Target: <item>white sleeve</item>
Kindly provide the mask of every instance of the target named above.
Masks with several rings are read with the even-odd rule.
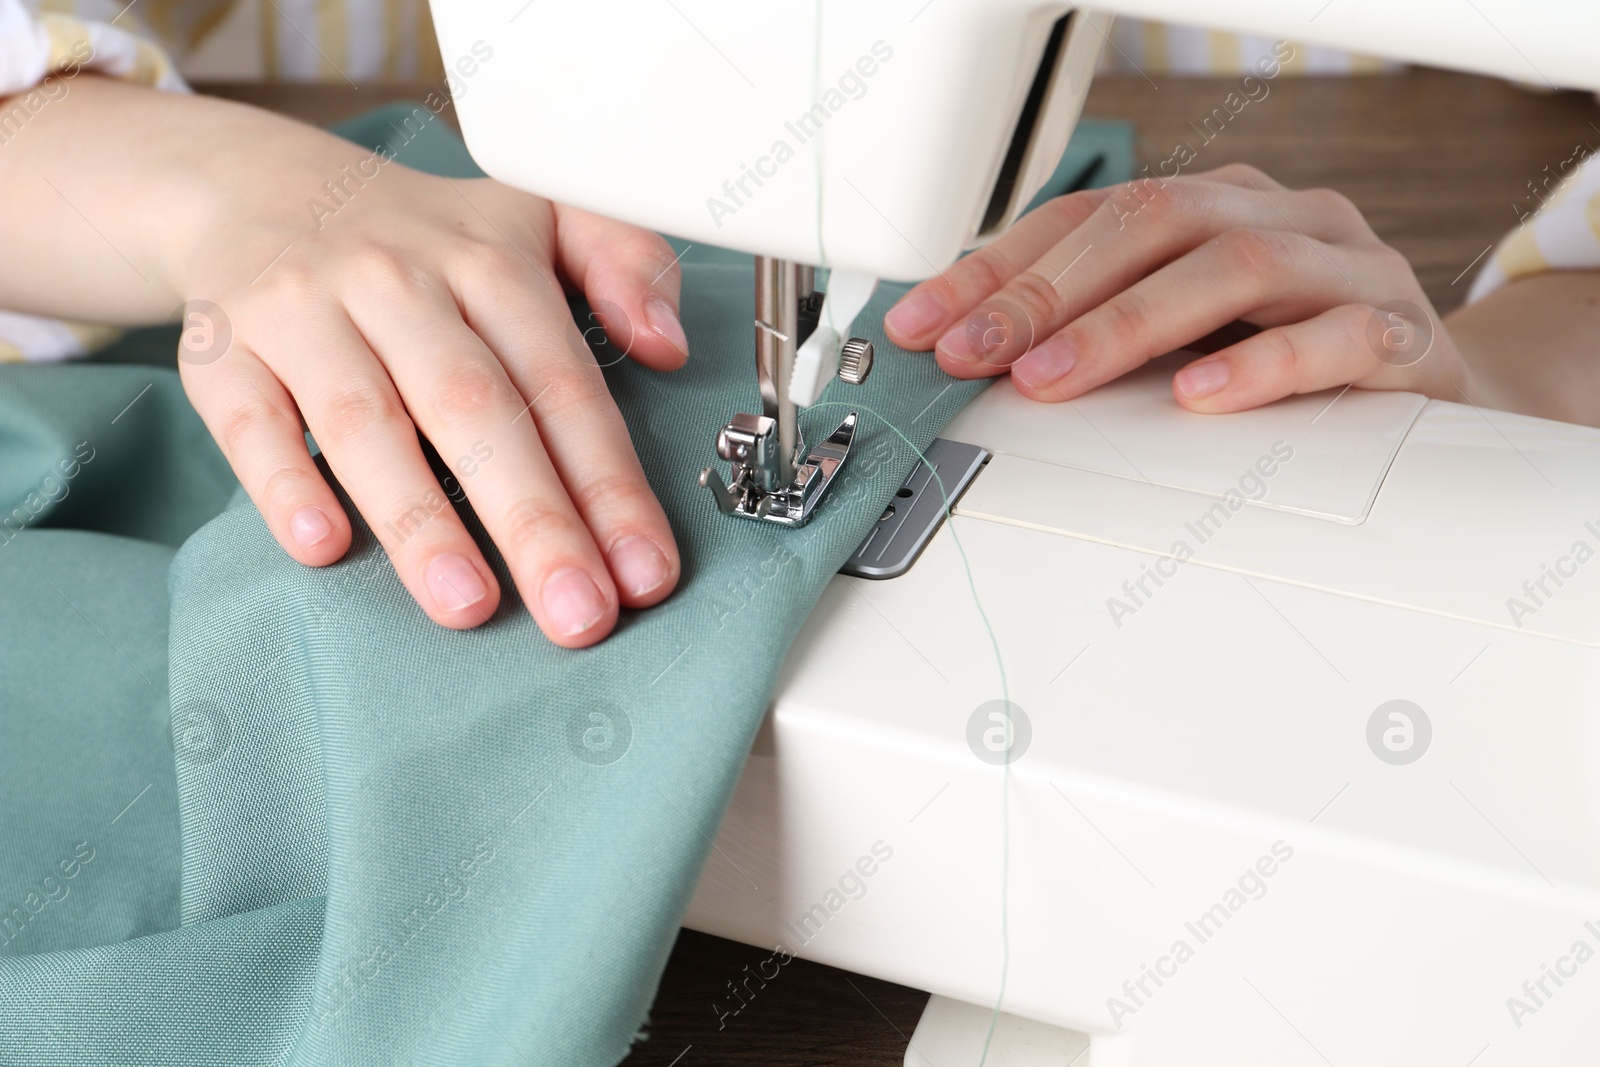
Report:
[[[1503,238],[1474,282],[1467,301],[1475,301],[1516,278],[1553,270],[1600,269],[1600,165],[1591,146],[1579,143],[1565,161],[1547,166],[1537,179],[1528,182],[1522,200],[1512,208],[1522,220],[1516,229]]]
[[[149,36],[143,34],[131,16],[121,18],[114,12],[108,21],[72,14],[37,11],[29,0],[0,0],[0,96],[44,90],[52,77],[66,82],[85,69],[163,89],[183,91],[186,87],[165,51]],[[15,101],[5,101],[8,108],[15,107]]]

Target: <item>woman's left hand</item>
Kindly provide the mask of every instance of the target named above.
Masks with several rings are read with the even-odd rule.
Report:
[[[1181,348],[1238,319],[1261,328],[1260,332],[1184,366],[1173,378],[1174,397],[1189,410],[1211,413],[1247,409],[1290,395],[1345,385],[1411,391],[1458,400],[1464,380],[1463,361],[1403,255],[1381,242],[1350,200],[1331,190],[1290,191],[1255,168],[1234,164],[1191,177],[1152,179],[1057,197],[1022,218],[1006,234],[907,293],[885,316],[888,337],[905,349],[934,351],[942,369],[964,379],[1010,372],[1019,393],[1047,403],[1073,399],[1167,352]]]

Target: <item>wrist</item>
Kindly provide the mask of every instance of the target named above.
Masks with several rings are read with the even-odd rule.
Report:
[[[181,300],[214,299],[252,284],[288,249],[307,240],[315,231],[304,203],[317,192],[331,165],[325,159],[341,142],[303,124],[239,105],[209,100],[223,110],[207,116],[209,128],[219,136],[215,149],[197,156],[167,193],[174,223],[166,234],[164,263],[168,279]]]

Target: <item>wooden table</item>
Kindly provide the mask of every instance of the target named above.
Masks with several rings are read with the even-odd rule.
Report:
[[[1538,181],[1584,144],[1600,149],[1600,106],[1586,94],[1540,94],[1484,79],[1434,71],[1352,78],[1277,78],[1266,97],[1251,103],[1205,144],[1193,128],[1237,86],[1237,78],[1163,78],[1156,87],[1139,75],[1102,77],[1090,92],[1087,115],[1130,120],[1139,127],[1142,162],[1156,166],[1183,139],[1200,152],[1189,172],[1236,161],[1252,163],[1291,187],[1331,186],[1353,198],[1381,237],[1408,256],[1438,310],[1445,312],[1462,302],[1479,258],[1517,221],[1516,204],[1533,206],[1527,183]],[[801,961],[791,962],[737,1014],[720,1021],[715,1005],[730,1006],[727,986],[766,958],[768,952],[686,931],[680,935],[655,1005],[650,1037],[626,1062],[626,1067],[690,1067],[749,1064],[764,1067],[898,1067],[925,1000],[924,993]],[[204,90],[326,124],[397,99],[422,99],[431,86],[211,86]]]

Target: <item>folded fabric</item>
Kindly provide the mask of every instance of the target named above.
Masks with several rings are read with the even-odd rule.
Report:
[[[0,591],[4,708],[0,720],[0,1062],[11,1064],[616,1064],[643,1023],[678,924],[770,693],[784,651],[822,587],[874,521],[916,457],[884,419],[922,446],[982,384],[953,382],[927,356],[899,352],[874,329],[893,294],[885,291],[862,320],[881,355],[871,382],[851,394],[869,407],[845,476],[809,527],[796,531],[722,518],[694,479],[726,417],[754,406],[749,265],[695,267],[685,280],[684,321],[695,355],[685,371],[659,376],[622,359],[605,372],[684,552],[684,583],[665,605],[625,617],[612,639],[584,652],[552,647],[513,597],[487,625],[466,633],[437,628],[413,605],[364,527],[346,561],[319,571],[296,566],[271,540],[256,510],[238,496],[171,370],[108,366],[0,367]],[[845,409],[815,408],[811,434]]]
[[[850,462],[811,525],[798,531],[724,518],[695,480],[717,428],[734,412],[758,409],[752,361],[752,269],[746,258],[686,266],[682,315],[694,356],[684,371],[656,375],[610,353],[605,375],[683,551],[682,587],[662,606],[625,615],[611,639],[581,652],[551,646],[512,595],[485,626],[463,633],[434,626],[410,599],[361,523],[348,558],[320,571],[297,566],[277,547],[184,398],[171,364],[171,331],[137,333],[115,354],[132,364],[0,368],[0,826],[0,1064],[238,1065],[429,1064],[614,1065],[639,1034],[680,921],[792,637],[829,578],[871,526],[917,457],[902,435],[922,448],[983,383],[950,380],[927,355],[901,352],[881,335],[881,316],[900,290],[885,286],[857,324],[879,351],[871,381],[847,394],[837,384],[808,415],[808,434],[826,433],[851,403],[864,413]],[[459,145],[436,126],[398,146],[401,159],[455,175],[474,172]],[[400,112],[380,113],[352,132],[368,143],[402,136]],[[510,592],[511,581],[467,508],[462,511]]]

